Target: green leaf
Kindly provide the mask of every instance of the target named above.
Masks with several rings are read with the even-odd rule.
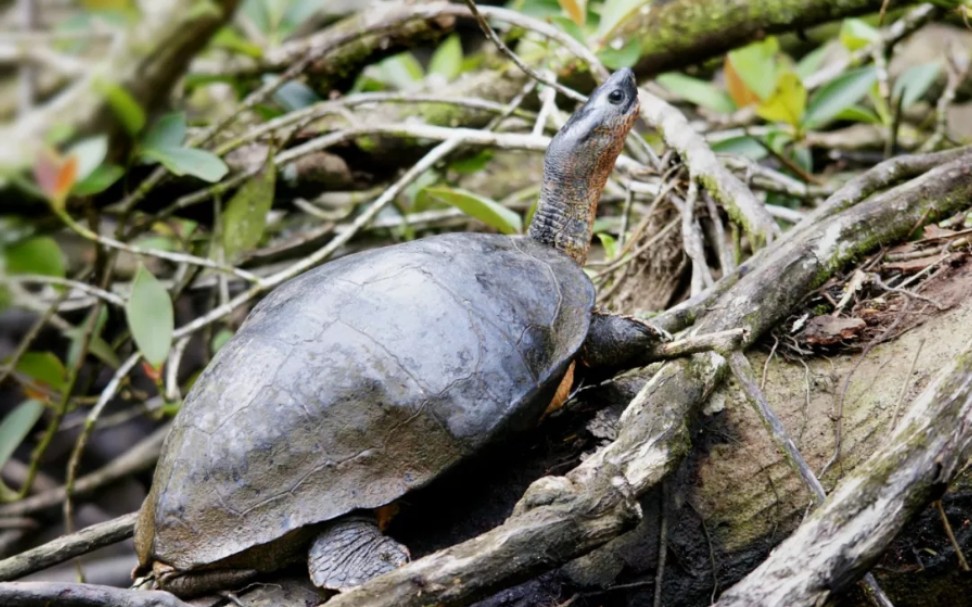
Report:
[[[281,18],[281,25],[288,34],[319,12],[327,5],[327,0],[288,0],[285,4],[284,12]]]
[[[576,40],[586,45],[587,41],[584,30],[568,17],[561,15],[557,15],[549,18],[552,22],[565,32]]]
[[[416,58],[409,52],[404,52],[381,61],[378,65],[378,80],[398,90],[407,90],[415,88],[424,77],[423,68]]]
[[[11,274],[38,274],[48,276],[65,277],[65,268],[63,256],[56,242],[50,237],[42,236],[29,239],[10,246],[5,253],[7,271]]]
[[[781,74],[776,88],[771,96],[757,106],[756,113],[765,120],[772,122],[784,122],[795,127],[800,125],[805,112],[807,99],[806,90],[796,74],[791,71]]]
[[[865,96],[878,77],[876,70],[872,65],[848,71],[824,85],[813,94],[809,100],[804,118],[804,124],[809,127],[815,128],[827,123],[843,110],[854,105]]]
[[[104,363],[113,369],[117,369],[121,364],[117,355],[109,344],[99,335],[91,335],[88,344],[88,351]],[[82,333],[82,329],[78,328],[75,328],[65,331],[65,335],[76,339]]]
[[[828,45],[824,44],[807,54],[803,56],[793,69],[803,82],[818,70],[829,49]]]
[[[562,11],[557,0],[514,0],[509,4],[508,8],[515,10],[529,16],[541,19],[547,19],[555,15],[560,15]]]
[[[68,151],[67,156],[76,158],[77,161],[75,189],[77,187],[77,183],[82,181],[91,175],[102,163],[107,155],[108,147],[107,137],[103,135],[84,139],[78,142]]]
[[[24,440],[32,428],[40,418],[44,409],[43,404],[36,400],[29,399],[22,402],[0,421],[0,469],[4,466],[13,454],[16,449]]]
[[[72,191],[75,195],[82,196],[87,196],[97,194],[105,190],[112,185],[124,175],[124,169],[118,165],[112,164],[98,166],[86,179],[79,182],[74,185]]]
[[[163,116],[156,121],[144,136],[141,144],[144,149],[172,148],[180,147],[185,138],[187,130],[186,114],[182,112],[173,112]]]
[[[273,95],[274,100],[287,111],[292,111],[300,109],[321,101],[321,99],[316,92],[305,84],[300,82],[291,80],[285,83],[276,90]]]
[[[213,354],[220,350],[233,336],[233,332],[225,328],[222,328],[212,336],[210,347]]]
[[[263,56],[263,51],[260,46],[249,41],[244,38],[231,27],[224,27],[216,33],[211,42],[214,47],[221,48],[243,55],[253,58],[258,59]]]
[[[639,42],[635,37],[621,47],[616,49],[611,46],[603,47],[597,54],[598,58],[609,68],[613,70],[634,66],[640,56],[641,51]]]
[[[272,205],[274,194],[276,171],[272,156],[267,159],[263,169],[240,187],[228,204],[221,219],[223,248],[227,259],[233,259],[240,253],[253,247],[259,243],[266,227],[266,216]]]
[[[779,47],[776,37],[771,36],[762,41],[750,44],[745,47],[731,51],[728,55],[728,59],[736,73],[748,89],[761,99],[765,100],[773,93],[777,82],[777,62],[776,57]]]
[[[797,166],[804,170],[807,174],[813,174],[813,158],[810,148],[804,145],[794,145],[789,148],[789,157],[795,166]]]
[[[600,241],[605,253],[605,259],[609,260],[613,259],[617,256],[618,250],[617,240],[610,234],[606,232],[600,232],[596,234]]]
[[[61,360],[51,352],[25,352],[17,363],[16,368],[17,372],[26,376],[43,387],[60,392],[65,388],[67,379],[67,372]]]
[[[403,197],[411,203],[405,209],[411,213],[417,213],[427,210],[435,205],[436,201],[427,196],[421,195],[425,188],[433,185],[441,180],[441,176],[438,171],[432,169],[425,171],[407,186],[403,193]]]
[[[902,99],[902,108],[906,108],[922,98],[937,78],[941,70],[939,62],[932,62],[912,66],[905,70],[896,80],[893,87],[892,98],[897,99],[900,95]]]
[[[151,148],[142,150],[143,157],[159,162],[175,175],[191,175],[208,182],[214,183],[219,181],[228,172],[228,168],[222,160],[213,153],[200,149],[180,147],[171,147],[167,148]]]
[[[117,368],[120,364],[114,352],[101,336],[108,319],[108,310],[103,307],[99,312],[94,324],[89,330],[82,326],[76,326],[65,329],[62,334],[71,339],[66,358],[66,363],[72,366],[76,365],[86,339],[88,342],[87,352],[95,356],[113,368]]]
[[[493,151],[487,148],[469,156],[458,158],[449,163],[449,169],[461,174],[471,174],[481,170],[493,159]]]
[[[854,18],[844,19],[839,36],[841,42],[848,50],[853,51],[857,50],[877,41],[880,37],[880,33],[877,29],[860,19]]]
[[[145,112],[139,104],[126,89],[115,83],[98,79],[95,83],[95,88],[105,99],[128,133],[134,135],[141,131],[145,124],[146,120]]]
[[[713,152],[724,154],[740,155],[755,160],[759,160],[765,158],[769,153],[763,145],[750,136],[740,136],[729,138],[716,142],[711,145]]]
[[[522,220],[518,214],[494,201],[461,189],[455,189],[443,186],[427,187],[419,193],[419,198],[428,197],[450,205],[459,209],[466,214],[506,234],[514,234],[522,231]]]
[[[880,124],[881,120],[879,116],[869,109],[859,106],[850,106],[840,111],[834,118],[837,120],[875,124]]]
[[[125,307],[126,318],[135,343],[146,360],[156,368],[160,367],[168,355],[174,329],[173,307],[168,293],[162,284],[144,266],[139,265],[132,287],[131,295]]]
[[[596,37],[603,40],[611,35],[616,27],[626,20],[633,14],[644,6],[651,4],[652,0],[606,0],[601,8],[600,19],[597,30]]]
[[[461,72],[463,56],[463,52],[459,36],[456,34],[452,34],[438,47],[432,56],[428,68],[428,72],[441,75],[448,80],[452,80],[459,76]]]
[[[735,105],[726,92],[718,88],[709,82],[694,78],[675,72],[671,72],[657,76],[656,82],[675,95],[695,104],[721,113],[730,113],[735,110]]]

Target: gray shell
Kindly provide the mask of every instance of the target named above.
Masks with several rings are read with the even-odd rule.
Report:
[[[256,306],[237,334],[219,352],[195,384],[174,422],[136,529],[136,547],[143,564],[157,559],[184,570],[210,565],[264,543],[291,543],[297,529],[332,519],[353,510],[381,506],[426,483],[486,443],[511,430],[535,423],[587,334],[595,290],[581,269],[568,256],[528,239],[455,233],[351,255],[314,269],[279,287]]]

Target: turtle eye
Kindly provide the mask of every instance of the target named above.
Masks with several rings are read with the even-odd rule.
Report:
[[[623,101],[625,96],[623,92],[619,89],[614,89],[608,94],[608,98],[609,102],[615,105],[619,104]]]

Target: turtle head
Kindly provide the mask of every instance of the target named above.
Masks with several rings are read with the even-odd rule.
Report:
[[[616,72],[591,94],[587,102],[575,112],[552,140],[545,155],[544,178],[540,202],[529,232],[533,239],[561,250],[581,264],[586,262],[597,205],[607,179],[623,146],[626,137],[638,115],[638,92],[633,72],[626,68]]]

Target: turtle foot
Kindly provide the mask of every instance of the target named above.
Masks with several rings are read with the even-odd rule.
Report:
[[[345,519],[332,524],[315,539],[309,551],[308,564],[311,579],[317,587],[343,592],[360,585],[372,578],[402,566],[409,561],[410,555],[407,547],[382,534],[375,522],[359,519]]]

